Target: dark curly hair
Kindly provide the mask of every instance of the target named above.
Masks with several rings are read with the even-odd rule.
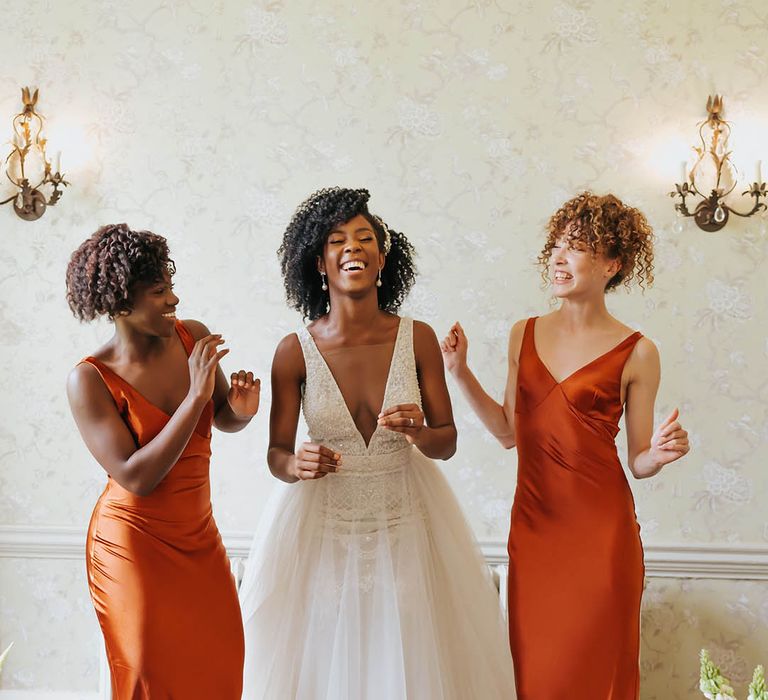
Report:
[[[334,226],[344,223],[358,215],[363,215],[374,230],[380,250],[384,252],[385,224],[380,218],[370,213],[367,204],[370,197],[368,190],[333,187],[316,191],[299,206],[288,225],[278,252],[288,304],[302,314],[304,319],[315,320],[328,312],[329,294],[323,290],[317,268],[317,258],[321,257],[326,240]],[[382,273],[382,286],[377,288],[379,308],[388,312],[396,313],[412,287],[417,273],[413,258],[414,250],[404,234],[387,228],[390,235],[390,246]]]
[[[163,280],[166,274],[171,276],[176,272],[165,238],[148,231],[132,231],[126,223],[102,226],[72,254],[66,273],[67,302],[74,315],[82,321],[89,321],[105,314],[111,319],[132,309],[132,296],[138,283],[152,284]]]
[[[606,291],[617,287],[622,283],[628,288],[633,280],[637,280],[640,287],[644,288],[653,284],[653,232],[645,216],[637,209],[626,205],[612,193],[601,196],[585,191],[564,203],[550,219],[547,225],[548,237],[538,260],[544,280],[548,283],[548,269],[553,247],[558,239],[567,233],[568,241],[580,241],[595,254],[601,253],[609,258],[618,259],[621,265],[620,270],[607,282]]]

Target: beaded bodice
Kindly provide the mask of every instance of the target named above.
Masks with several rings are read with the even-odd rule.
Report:
[[[339,452],[344,457],[363,457],[391,453],[410,446],[402,434],[377,427],[367,446],[350,413],[335,379],[308,330],[303,327],[298,333],[306,367],[306,379],[303,391],[303,412],[312,442],[324,445]],[[409,403],[422,404],[417,374],[413,346],[413,319],[401,318],[386,384],[382,409],[398,404]]]

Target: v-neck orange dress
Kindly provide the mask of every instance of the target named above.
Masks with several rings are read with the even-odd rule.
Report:
[[[508,546],[510,559],[509,598],[510,638],[519,700],[636,700],[639,696],[639,623],[644,574],[643,554],[632,493],[619,460],[615,442],[622,413],[621,384],[622,370],[641,334],[636,331],[618,345],[558,383],[538,356],[534,341],[535,317],[526,323],[519,361],[515,416],[518,457],[518,473]]]
[[[243,630],[237,594],[227,555],[211,511],[209,475],[210,444],[213,409],[212,401],[205,408],[194,431],[178,461],[149,496],[138,496],[126,490],[110,477],[94,509],[87,535],[86,558],[89,589],[103,633],[112,677],[113,700],[240,700],[244,651]],[[98,369],[138,447],[148,444],[171,418],[100,361],[90,356],[84,360]],[[188,355],[192,350],[195,340],[181,322],[175,327]]]

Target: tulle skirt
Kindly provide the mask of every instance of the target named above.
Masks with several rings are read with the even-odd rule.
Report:
[[[390,455],[371,457],[344,457],[343,471],[319,480],[280,485],[268,505],[254,539],[240,593],[246,641],[244,700],[507,700],[515,697],[512,662],[496,589],[453,493],[436,465],[411,446]]]

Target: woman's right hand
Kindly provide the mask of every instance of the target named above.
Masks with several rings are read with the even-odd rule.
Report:
[[[292,472],[295,477],[301,480],[309,480],[323,478],[329,473],[334,473],[339,470],[341,462],[341,455],[322,445],[311,443],[303,443],[295,455]]]
[[[230,351],[226,349],[218,350],[216,349],[225,342],[220,334],[209,334],[196,342],[188,359],[190,382],[189,396],[193,399],[208,402],[212,397],[215,385],[216,372],[219,361]]]
[[[448,334],[441,343],[441,349],[445,366],[452,375],[467,367],[467,362],[468,340],[460,324],[456,321],[450,329]]]

